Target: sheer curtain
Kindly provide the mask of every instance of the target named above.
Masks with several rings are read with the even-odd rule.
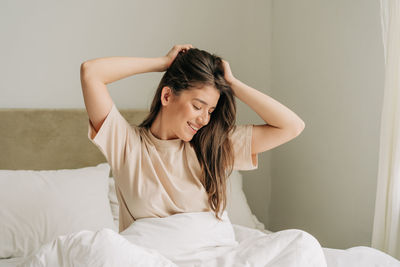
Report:
[[[379,163],[374,222],[372,238],[372,247],[387,253],[395,258],[400,259],[400,0],[380,0],[382,32],[385,61],[385,71],[384,94],[383,107],[381,121],[380,142]]]

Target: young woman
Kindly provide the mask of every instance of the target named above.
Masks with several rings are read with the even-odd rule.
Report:
[[[189,44],[174,46],[164,57],[150,58],[126,57],[114,57],[100,58],[84,62],[81,66],[81,82],[84,100],[89,118],[88,137],[103,153],[111,167],[115,181],[120,208],[119,230],[122,231],[137,219],[149,217],[164,217],[183,212],[214,211],[217,218],[226,209],[226,180],[233,169],[244,170],[255,169],[258,165],[258,154],[285,143],[299,135],[306,125],[296,114],[272,98],[243,83],[233,76],[228,62],[217,56],[196,48]],[[115,106],[107,90],[107,84],[135,74],[165,71],[156,92],[148,116],[140,125],[130,125],[121,115]],[[235,125],[236,110],[235,97],[247,104],[265,121],[264,125]]]

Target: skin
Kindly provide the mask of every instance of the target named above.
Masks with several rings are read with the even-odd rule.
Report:
[[[197,132],[191,128],[193,127],[199,129],[205,126],[209,123],[212,114],[218,102],[220,95],[219,91],[215,87],[209,86],[204,86],[199,89],[194,89],[182,91],[180,95],[175,95],[169,87],[165,86],[162,91],[161,98],[162,107],[155,120],[151,125],[150,130],[157,138],[165,140],[180,138],[185,141],[190,141]]]

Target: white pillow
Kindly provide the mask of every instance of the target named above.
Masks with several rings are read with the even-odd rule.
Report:
[[[231,222],[235,224],[251,228],[256,228],[256,224],[254,219],[253,214],[247,202],[247,200],[242,188],[242,175],[235,169],[231,174],[227,181],[227,207],[226,209]]]
[[[261,230],[265,230],[264,224],[260,222],[257,218],[252,212],[247,202],[247,200],[242,188],[242,175],[235,169],[230,176],[227,181],[227,209],[228,216],[232,224],[235,224],[247,227]],[[118,225],[119,215],[118,203],[115,190],[115,184],[114,179],[110,176],[109,183],[109,195],[110,203],[115,223]]]
[[[82,230],[98,230],[102,228],[108,228],[117,231],[113,221],[108,195],[108,179],[110,167],[107,162],[96,166],[77,169],[47,170],[36,171],[32,170],[0,170],[0,258],[15,257],[24,257],[36,251],[41,245],[53,240],[58,236],[67,234]]]

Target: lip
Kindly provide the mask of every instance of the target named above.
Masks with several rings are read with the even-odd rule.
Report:
[[[187,123],[189,127],[193,133],[197,133],[197,130],[193,129],[189,122]],[[200,128],[200,127],[199,126],[199,128]]]

